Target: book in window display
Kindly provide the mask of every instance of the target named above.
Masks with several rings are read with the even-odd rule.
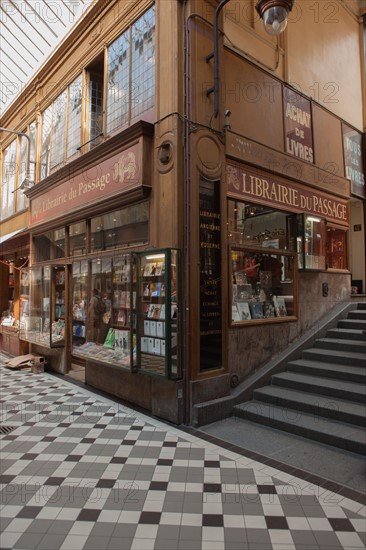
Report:
[[[287,315],[287,311],[285,303],[285,299],[282,297],[274,297],[274,303],[275,313],[277,317],[286,317]]]
[[[238,302],[236,305],[239,315],[240,320],[251,320],[252,318],[249,306],[250,305],[246,302]]]
[[[233,322],[238,321],[242,320],[241,319],[238,311],[237,306],[238,305],[234,304],[232,306],[232,320]]]
[[[267,318],[274,318],[275,316],[275,310],[273,302],[269,301],[265,301],[267,302],[264,302],[263,307],[264,317]]]
[[[263,306],[261,302],[254,302],[250,304],[250,308],[252,317],[252,319],[264,319]]]

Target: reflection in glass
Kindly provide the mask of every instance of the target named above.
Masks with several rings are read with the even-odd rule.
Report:
[[[149,215],[148,202],[138,204],[91,219],[91,247],[92,251],[104,250],[115,247],[128,244],[146,243],[148,239],[148,223]]]

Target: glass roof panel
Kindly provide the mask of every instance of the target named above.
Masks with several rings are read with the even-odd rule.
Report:
[[[45,61],[57,47],[72,28],[96,0],[0,0],[0,117]]]

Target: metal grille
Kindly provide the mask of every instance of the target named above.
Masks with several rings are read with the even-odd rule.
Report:
[[[8,434],[15,429],[15,426],[11,426],[1,425],[0,423],[0,435],[6,435]]]

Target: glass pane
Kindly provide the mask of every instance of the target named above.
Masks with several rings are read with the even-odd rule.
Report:
[[[42,133],[41,156],[41,179],[45,178],[49,174],[50,164],[50,143],[52,116],[52,104],[43,112],[42,119]]]
[[[311,216],[304,216],[304,242],[305,264],[305,269],[325,269],[325,220]]]
[[[30,147],[30,157],[29,176],[31,180],[31,181],[35,182],[35,177],[36,177],[35,173],[36,159],[36,122],[32,122],[29,127]]]
[[[86,221],[77,223],[69,225],[69,252],[70,256],[75,256],[82,255],[86,253]]]
[[[90,150],[94,147],[102,142],[103,122],[103,75],[98,73],[90,72],[90,90],[89,133],[89,137],[88,150]]]
[[[57,344],[64,340],[65,324],[65,267],[54,267],[52,271],[53,278],[52,281],[52,300],[51,323],[51,344]]]
[[[17,187],[19,187],[24,181],[26,177],[27,169],[27,161],[28,141],[26,137],[22,136],[20,142],[20,159],[18,179],[18,183]],[[24,193],[18,188],[17,195],[17,209],[18,211],[26,208],[27,204],[27,199]]]
[[[72,281],[72,322],[73,344],[74,351],[79,347],[84,345],[86,341],[86,315],[88,303],[87,299],[88,293],[88,261],[80,261],[78,262],[74,262],[73,266]]]
[[[65,90],[55,101],[53,106],[52,129],[51,161],[51,169],[64,161],[66,129],[66,109],[67,93]]]
[[[132,55],[131,88],[131,120],[142,113],[153,107],[155,95],[155,8],[151,7],[132,27]]]
[[[148,203],[145,202],[91,219],[91,247],[92,251],[104,250],[127,244],[147,243],[148,239],[148,226],[149,212]]]
[[[136,338],[134,334],[136,289],[132,293],[131,286],[135,284],[132,275],[135,271],[131,263],[130,253],[119,256],[92,260],[89,264],[89,272],[86,262],[74,262],[73,267],[73,353],[79,357],[96,359],[107,364],[111,364],[131,368],[131,360],[135,361],[135,354]]]
[[[57,230],[51,231],[35,238],[36,260],[37,262],[50,260],[53,259],[63,258],[65,255],[65,230],[66,229],[62,228]]]
[[[294,250],[295,242],[292,234],[294,226],[288,223],[288,213],[272,209],[268,207],[249,203],[245,203],[228,200],[228,238],[229,242],[256,247],[260,246],[269,248],[288,249]]]
[[[129,90],[130,68],[130,29],[129,29],[113,42],[108,49],[107,102],[107,112],[106,125],[108,134],[113,132],[128,122],[129,114]]]
[[[330,269],[348,269],[347,260],[347,249],[346,245],[347,241],[347,231],[339,228],[329,227],[327,229],[327,267]]]
[[[255,250],[251,248],[245,249],[231,248],[232,303],[232,322],[247,321],[269,319],[279,317],[287,317],[295,314],[294,301],[294,281],[295,255],[283,252],[266,252],[260,248]]]
[[[29,278],[24,274],[21,285],[24,292],[22,303],[22,310],[20,313],[20,324],[21,338],[27,341],[50,347],[50,311],[51,303],[50,282],[51,276],[50,267],[40,267],[38,268],[33,268],[29,270]],[[29,295],[25,294],[29,288]]]
[[[76,149],[81,145],[81,119],[82,97],[82,76],[80,75],[69,87],[68,114],[67,148],[67,159],[80,152]]]
[[[14,195],[16,171],[16,139],[4,150],[2,173],[1,200],[1,218],[3,219],[14,214]]]

